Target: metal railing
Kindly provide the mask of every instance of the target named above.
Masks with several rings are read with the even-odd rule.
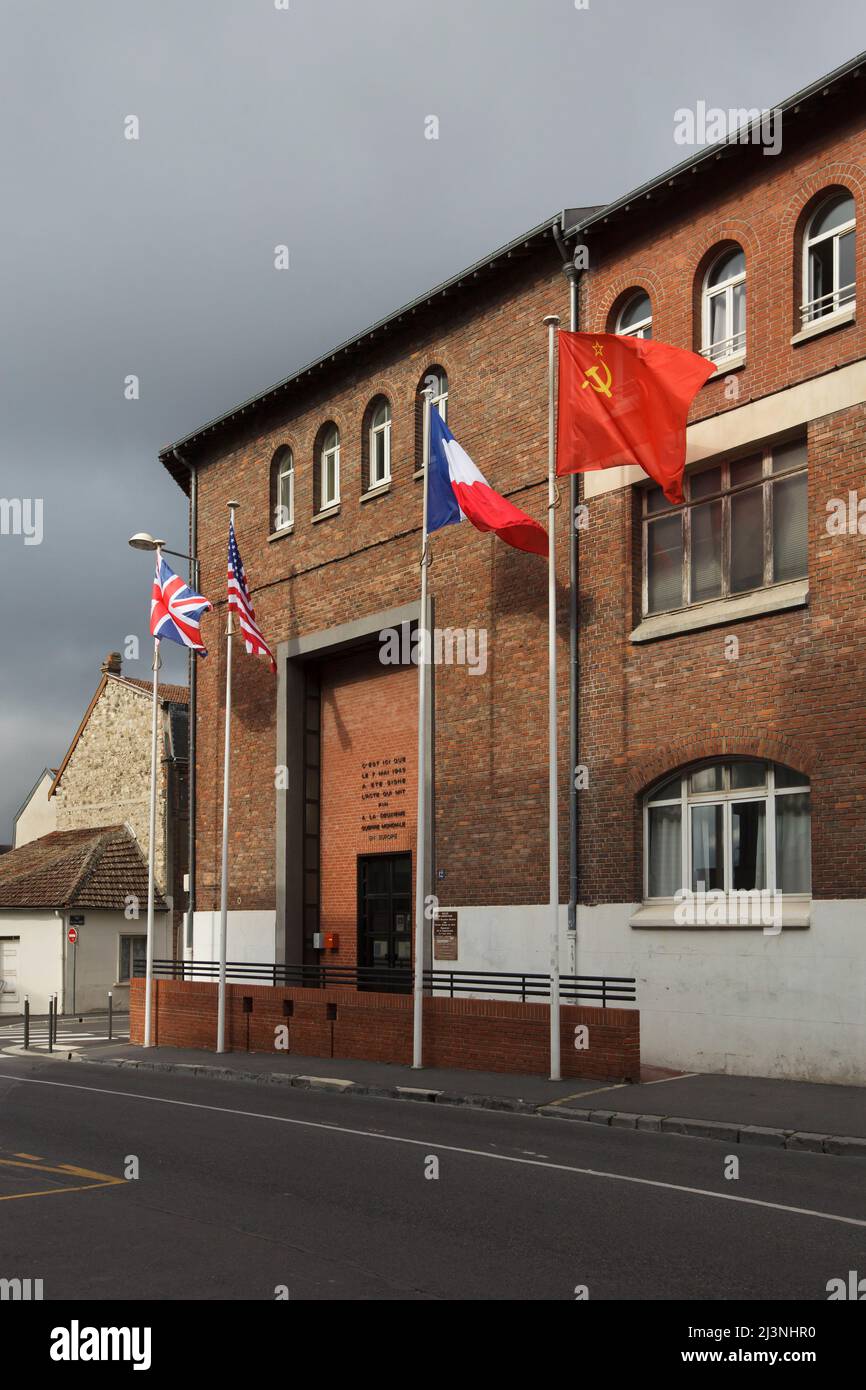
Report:
[[[805,326],[838,312],[844,307],[855,302],[855,282],[841,286],[800,305],[801,323]]]
[[[413,984],[412,967],[369,967],[330,964],[292,965],[249,962],[226,962],[226,973],[230,982],[320,989],[335,988],[411,994]],[[550,976],[546,973],[434,969],[424,970],[424,988],[439,996],[479,995],[504,996],[526,1002],[550,997]],[[560,975],[560,995],[562,1002],[589,1001],[603,1006],[637,1002],[635,977]],[[214,961],[196,961],[154,960],[154,975],[159,978],[179,980],[217,980],[219,975],[219,963]],[[136,978],[144,975],[144,963],[138,962],[135,971]]]

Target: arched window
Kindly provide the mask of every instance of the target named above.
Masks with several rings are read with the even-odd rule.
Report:
[[[809,220],[805,231],[803,274],[804,296],[801,312],[803,326],[838,312],[855,302],[855,210],[853,198],[847,193],[836,193],[822,202]]]
[[[365,491],[390,483],[391,478],[391,436],[392,416],[390,404],[386,398],[380,396],[369,404],[366,414],[366,438],[365,445],[366,465],[364,483]]]
[[[647,339],[652,339],[652,305],[649,297],[642,289],[630,295],[617,315],[615,331],[618,335]]]
[[[433,389],[432,407],[438,410],[443,422],[448,423],[449,380],[446,372],[439,365],[433,365],[426,370],[419,383],[416,395],[415,438],[415,477],[419,476],[423,466],[423,429],[424,407],[423,391],[429,387]]]
[[[711,264],[704,281],[702,301],[702,353],[710,360],[720,364],[744,356],[746,344],[746,270],[744,253],[738,245],[726,249]]]
[[[689,894],[759,892],[773,894],[808,895],[810,891],[810,779],[787,766],[748,758],[710,762],[684,770],[649,791],[644,802],[645,898],[667,900]]]
[[[294,461],[292,449],[288,446],[281,446],[275,453],[271,467],[271,511],[274,533],[293,527],[294,516]]]
[[[320,431],[318,455],[317,461],[319,510],[323,511],[340,503],[340,434],[336,424],[330,423]]]

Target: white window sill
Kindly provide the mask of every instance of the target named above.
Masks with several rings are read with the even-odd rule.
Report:
[[[390,479],[369,489],[361,495],[360,499],[361,503],[364,503],[389,492],[391,488],[391,480]]]
[[[284,538],[293,534],[294,528],[293,524],[272,533],[268,536],[268,542],[274,542]]]
[[[715,363],[716,369],[712,376],[708,378],[708,382],[713,381],[728,374],[733,371],[743,369],[746,363],[746,355],[743,353]],[[707,356],[706,349],[702,355]]]
[[[795,346],[819,336],[836,328],[855,321],[856,313],[856,303],[851,303],[835,313],[814,320],[804,327],[790,339],[791,345]]]
[[[425,469],[423,467],[415,470],[413,474],[413,480],[416,481],[422,480],[424,476]]]
[[[312,519],[314,525],[320,522],[339,514],[341,504],[338,502],[316,513]]]
[[[631,643],[642,643],[714,626],[718,626],[771,613],[804,606],[808,603],[809,586],[807,578],[773,586],[737,596],[715,600],[688,608],[645,618],[630,634]]]
[[[766,898],[764,909],[767,921],[760,920],[761,906],[757,901],[752,912],[750,903],[745,908],[742,902],[725,903],[719,913],[719,904],[708,895],[710,900],[696,914],[696,906],[687,900],[677,904],[674,900],[645,903],[630,917],[629,924],[632,929],[668,929],[702,931],[723,930],[739,930],[764,931],[772,935],[777,924],[772,921],[772,897]],[[802,895],[783,898],[781,913],[781,930],[808,929],[810,925],[811,899]],[[693,921],[683,920],[686,908],[696,917]],[[753,916],[756,920],[742,921],[743,916]],[[699,916],[710,917],[710,921],[701,921]],[[717,915],[722,917],[721,921],[714,920]]]

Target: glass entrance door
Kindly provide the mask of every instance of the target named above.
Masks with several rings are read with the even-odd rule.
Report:
[[[359,980],[359,988],[400,991],[411,991],[412,939],[412,882],[411,853],[358,857],[359,891],[358,962],[360,966],[375,970],[375,975],[365,974]]]

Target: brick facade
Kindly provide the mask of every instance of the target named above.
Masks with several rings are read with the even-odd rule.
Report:
[[[450,376],[449,423],[466,449],[486,465],[490,481],[534,517],[545,521],[547,437],[545,314],[567,312],[567,291],[549,243],[464,299],[449,316],[389,335],[389,343],[302,394],[295,408],[211,449],[199,476],[199,547],[202,591],[216,601],[216,612],[203,620],[210,657],[199,669],[197,908],[217,908],[221,827],[224,664],[224,556],[228,500],[238,498],[237,532],[261,627],[272,645],[385,609],[418,602],[421,492],[416,473],[416,393],[428,366],[440,363]],[[437,859],[448,866],[441,901],[489,903],[539,900],[546,893],[546,566],[540,558],[521,554],[466,525],[447,528],[433,537],[430,585],[437,627],[487,628],[491,653],[486,677],[472,676],[464,666],[435,669]],[[277,720],[275,683],[265,664],[239,653],[235,658],[229,909],[236,911],[274,907],[274,770]],[[393,405],[391,490],[362,503],[361,427],[367,405],[375,395],[385,395]],[[342,504],[338,515],[314,522],[312,448],[323,418],[333,419],[341,429]],[[295,524],[291,534],[271,539],[269,467],[282,444],[293,447],[295,460]],[[567,542],[563,510],[557,554],[561,587],[561,736],[567,748]],[[561,852],[567,865],[567,825],[562,825]],[[562,764],[562,796],[567,798],[567,768]]]
[[[321,673],[322,749],[321,817],[326,846],[321,865],[321,931],[338,933],[339,948],[322,957],[330,964],[355,965],[358,921],[358,856],[405,851],[414,854],[417,814],[417,669],[382,667],[375,650],[360,657],[341,657],[325,664]]]
[[[864,488],[865,406],[859,405],[812,420],[807,425],[809,606],[636,646],[628,641],[640,618],[640,492],[628,486],[590,499],[590,527],[581,537],[581,758],[590,768],[590,788],[582,798],[581,902],[640,901],[642,836],[639,792],[664,772],[699,758],[736,753],[774,758],[811,776],[813,793],[813,895],[822,898],[866,898],[866,870],[858,848],[866,805],[866,774],[857,753],[866,732],[866,675],[861,658],[865,637],[862,537],[826,535],[827,501]],[[607,331],[627,286],[643,286],[652,297],[654,337],[681,346],[696,346],[700,284],[712,251],[730,239],[744,247],[747,272],[747,347],[744,367],[706,383],[692,408],[691,423],[719,416],[860,361],[866,356],[865,318],[793,346],[802,300],[800,238],[806,218],[821,194],[841,186],[853,194],[858,217],[866,210],[866,141],[861,114],[835,112],[837,130],[822,123],[772,159],[752,151],[721,166],[703,195],[693,194],[659,220],[641,218],[610,237],[590,238],[591,273],[583,278],[580,322],[588,329]],[[866,283],[866,236],[858,232],[857,281]],[[725,659],[725,639],[733,631],[740,642],[737,661]]]
[[[866,203],[866,134],[851,75],[787,114],[781,153],[735,143],[578,223],[590,257],[578,289],[581,328],[613,332],[618,312],[636,287],[651,296],[654,338],[687,349],[701,348],[703,279],[720,249],[740,245],[746,265],[746,355],[701,388],[689,417],[689,467],[799,436],[807,449],[807,576],[786,608],[757,599],[747,612],[729,606],[642,636],[642,476],[640,470],[585,474],[579,483],[589,526],[580,532],[578,760],[590,778],[579,794],[578,933],[567,944],[581,971],[636,976],[649,1061],[835,1080],[863,1080],[863,1000],[850,987],[864,970],[856,903],[866,897],[861,848],[866,792],[860,749],[866,732],[864,537],[827,533],[828,502],[866,494],[866,316],[855,311],[801,334],[803,235],[811,214],[830,191],[850,192],[861,223]],[[187,443],[197,468],[202,591],[216,598],[223,592],[227,502],[239,498],[238,534],[263,629],[274,646],[308,639],[419,601],[419,390],[431,366],[448,372],[448,424],[494,487],[546,522],[547,403],[545,314],[568,320],[568,289],[549,226],[497,257]],[[461,524],[433,535],[430,583],[436,627],[485,630],[489,663],[483,677],[460,665],[433,672],[433,867],[438,901],[461,909],[460,968],[537,969],[547,888],[547,577],[544,563]],[[740,755],[784,763],[811,779],[812,893],[798,940],[721,942],[715,931],[670,932],[675,923],[630,919],[643,897],[642,795],[654,781],[697,760]],[[239,655],[236,668],[229,909],[238,914],[275,911],[287,859],[276,840],[275,749],[291,712],[264,664]],[[357,854],[346,787],[356,775],[354,745],[375,698],[360,649],[349,654],[323,737],[323,922],[339,922],[350,960]],[[197,903],[204,913],[217,907],[222,775],[223,608],[203,624],[212,656],[200,669]],[[568,898],[568,483],[561,479],[557,522],[560,902]],[[392,484],[367,499],[363,424],[377,397],[387,397],[392,411]],[[341,431],[341,503],[326,517],[316,518],[314,447],[326,420]],[[273,535],[271,462],[280,446],[290,446],[295,460],[295,513],[292,531]],[[412,668],[403,696],[381,698],[393,749],[410,737]],[[857,234],[856,279],[864,295],[866,241]],[[353,751],[340,739],[343,707]]]

